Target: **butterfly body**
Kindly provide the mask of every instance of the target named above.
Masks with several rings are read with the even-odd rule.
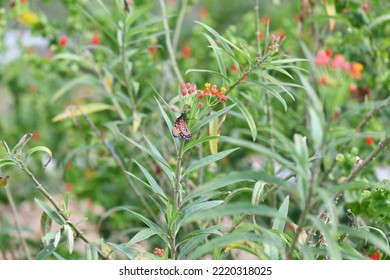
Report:
[[[192,137],[191,133],[188,127],[186,120],[186,114],[184,113],[182,113],[176,120],[173,126],[172,130],[172,134],[175,138],[182,137],[187,140],[190,140]]]

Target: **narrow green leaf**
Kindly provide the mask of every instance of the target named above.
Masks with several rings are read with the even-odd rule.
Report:
[[[0,168],[4,166],[11,165],[13,165],[18,166],[18,165],[14,160],[5,158],[1,158],[3,159],[0,159]]]
[[[282,218],[284,219],[279,218],[279,217],[275,219],[273,224],[272,229],[277,230],[281,232],[284,232],[285,222],[288,216],[289,202],[289,197],[288,194],[285,198],[278,211]]]
[[[206,210],[211,209],[217,206],[222,204],[225,201],[221,200],[217,200],[213,201],[208,201],[193,205],[186,209],[183,214],[179,219],[177,222],[177,231],[179,230],[182,223],[188,218],[192,215]]]
[[[127,244],[128,245],[132,245],[138,242],[145,240],[154,235],[156,235],[156,233],[153,229],[149,228],[147,228],[140,231],[135,235],[133,237]]]
[[[155,234],[159,236],[164,242],[168,243],[168,237],[167,233],[162,230],[159,226],[144,216],[134,211],[124,207],[121,207],[122,209],[127,211],[135,215],[136,216],[143,222],[152,230],[156,233]]]
[[[43,211],[41,217],[40,222],[40,226],[42,238],[43,240],[50,231],[51,231],[52,219],[44,212]],[[49,245],[48,242],[43,242],[45,246],[47,246]]]
[[[149,149],[145,147],[137,142],[129,138],[120,132],[118,133],[129,142],[137,147],[144,152],[149,155],[157,161],[169,168],[171,167],[169,165],[167,166],[167,163],[165,159],[161,156],[156,154]]]
[[[378,25],[379,25],[387,21],[390,21],[390,14],[386,14],[381,16],[380,16],[374,19],[367,27],[367,31],[371,31],[371,29],[372,29]]]
[[[53,243],[54,246],[57,247],[61,239],[61,232],[59,229],[55,235],[55,237]]]
[[[260,180],[275,185],[280,186],[280,188],[293,193],[296,194],[296,187],[292,184],[285,181],[281,178],[276,177],[265,173],[265,172],[244,171],[242,172],[236,172],[224,175],[211,180],[204,184],[198,187],[195,192],[185,197],[184,201],[196,198],[212,192],[226,186],[241,182],[254,182]]]
[[[11,152],[12,155],[18,154],[22,154],[21,153],[24,147],[28,142],[31,138],[32,137],[32,133],[26,133],[19,141],[14,147]]]
[[[64,227],[64,231],[67,238],[67,245],[69,253],[72,254],[74,247],[74,234],[72,228],[67,224],[65,224]]]
[[[185,72],[185,76],[186,75],[193,72],[198,73],[208,73],[212,75],[216,76],[222,79],[228,81],[226,82],[230,82],[229,78],[226,76],[222,75],[222,74],[212,70],[206,69],[189,69]]]
[[[51,244],[43,248],[35,257],[36,260],[47,260],[54,252],[56,250],[56,246],[52,243]],[[65,240],[66,239],[61,239],[59,243],[56,245],[61,245]]]
[[[258,205],[260,203],[262,192],[263,194],[264,187],[268,184],[260,180],[256,182],[254,188],[253,187],[252,198],[251,203],[254,205]]]
[[[138,162],[135,160],[133,160],[141,170],[144,175],[149,183],[150,186],[152,191],[160,196],[166,200],[168,200],[167,196],[166,195],[159,185],[155,180],[151,174]]]
[[[236,98],[232,97],[228,97],[230,98],[235,102],[240,110],[244,116],[249,126],[251,133],[253,141],[255,141],[257,136],[257,128],[254,120],[251,114],[248,110],[243,103]]]
[[[209,35],[204,33],[204,35],[207,39],[208,40],[217,60],[217,62],[221,76],[227,77],[226,68],[226,67],[225,63],[221,54],[221,50],[217,45],[214,39],[209,36]],[[224,78],[222,81],[223,85],[225,82]]]
[[[217,225],[211,226],[207,228],[202,228],[189,233],[180,240],[177,245],[178,246],[185,242],[189,241],[195,237],[203,236],[205,238],[210,235],[214,235],[223,236],[223,233],[221,232],[220,231],[221,228],[226,227],[228,226],[224,224],[219,224]]]
[[[59,114],[52,118],[52,122],[56,122],[62,120],[79,116],[87,115],[93,113],[99,112],[107,110],[116,110],[113,106],[102,103],[89,103],[87,104],[83,104],[78,106],[74,106],[66,108],[64,112]]]
[[[221,115],[233,108],[236,104],[232,104],[232,105],[226,107],[204,118],[200,120],[195,125],[192,129],[192,131],[193,133],[200,129],[202,127],[208,124],[212,119],[216,118]]]
[[[42,201],[36,198],[34,198],[34,199],[45,213],[53,220],[58,224],[62,226],[63,224],[64,226],[64,222],[60,215],[55,211],[52,209],[46,204]]]
[[[239,149],[240,148],[236,148],[225,151],[219,152],[220,153],[210,155],[198,160],[193,163],[184,171],[182,176],[184,176],[191,172],[196,170],[204,166],[208,165],[221,159],[225,157],[231,153]]]
[[[33,153],[38,152],[42,152],[46,153],[49,157],[48,161],[44,164],[45,169],[50,162],[52,158],[52,153],[50,149],[46,147],[42,146],[38,146],[33,148],[32,148],[27,151],[25,155],[26,155],[26,161]]]
[[[191,141],[186,142],[183,150],[183,154],[191,149],[196,146],[204,142],[206,142],[213,139],[216,139],[220,136],[202,136],[201,138],[195,139]]]

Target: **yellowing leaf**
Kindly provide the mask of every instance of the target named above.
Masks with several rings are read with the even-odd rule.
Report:
[[[218,118],[214,118],[214,119],[210,121],[209,126],[209,135],[212,136],[218,136]],[[210,140],[209,139],[211,155],[212,154],[214,154],[218,153],[218,138],[215,138]]]
[[[137,132],[139,127],[141,123],[142,118],[140,114],[136,111],[134,111],[133,116],[133,132]]]
[[[30,11],[26,11],[21,15],[20,20],[21,22],[27,25],[31,25],[30,26],[37,24],[40,21],[38,16],[34,13]]]
[[[326,0],[325,3],[325,8],[328,15],[328,16],[333,17],[336,15],[336,11],[335,2],[334,0]],[[329,31],[333,31],[335,26],[336,22],[334,18],[330,18],[329,21]]]
[[[88,114],[102,111],[107,110],[114,110],[114,107],[106,104],[96,103],[92,103],[88,104],[85,104],[77,106],[68,106],[63,113],[59,114],[52,119],[53,122],[55,122],[69,118],[71,118],[82,115],[88,115]]]

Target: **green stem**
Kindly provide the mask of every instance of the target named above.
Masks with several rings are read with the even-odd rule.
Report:
[[[23,162],[17,162],[19,163],[21,168],[29,177],[33,182],[36,187],[49,201],[56,210],[56,211],[63,219],[72,229],[75,233],[77,237],[79,237],[86,243],[91,243],[78,227],[68,220],[68,218],[57,203],[56,203],[51,195],[46,190],[43,186],[35,177],[30,171],[24,164]],[[105,259],[108,259],[108,255],[107,255],[99,250],[99,254]]]
[[[185,140],[182,138],[180,138],[179,147],[177,154],[177,162],[175,179],[174,194],[174,204],[176,209],[180,209],[182,205],[182,201],[180,185],[181,177],[182,154],[183,149]]]
[[[12,211],[15,223],[17,230],[18,235],[21,242],[24,250],[27,257],[27,259],[32,259],[31,256],[29,249],[25,240],[22,234],[22,232],[18,216],[16,207],[11,193],[9,189],[9,186],[6,186],[5,189],[8,201],[9,201]]]
[[[172,45],[170,34],[170,30],[168,22],[168,17],[164,0],[160,0],[160,4],[162,12],[164,29],[165,33],[166,44],[170,59],[172,66],[173,69],[179,81],[180,82],[184,82],[184,80],[180,72],[176,61],[175,52]]]

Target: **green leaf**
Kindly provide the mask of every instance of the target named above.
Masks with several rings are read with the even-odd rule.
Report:
[[[233,104],[220,110],[198,121],[192,129],[192,131],[193,133],[200,129],[202,127],[208,124],[211,120],[216,118],[233,108],[236,104]]]
[[[26,154],[26,161],[33,153],[38,152],[42,152],[46,153],[49,157],[48,161],[44,164],[45,169],[50,162],[52,158],[52,153],[50,149],[46,147],[42,146],[38,146],[33,148],[32,148],[27,151]]]
[[[168,200],[167,196],[166,195],[159,185],[155,180],[151,174],[138,162],[135,160],[133,160],[138,166],[139,167],[149,183],[149,187],[150,186],[152,191],[160,196],[166,200]]]
[[[307,109],[309,110],[310,120],[310,130],[314,145],[315,151],[319,150],[323,142],[323,135],[324,131],[323,126],[318,113],[311,106]]]
[[[120,132],[118,133],[129,142],[137,147],[141,150],[149,155],[157,161],[166,166],[169,168],[171,168],[170,167],[164,158],[160,155],[155,153],[149,149],[135,141],[129,138]]]
[[[286,220],[288,216],[289,202],[289,197],[288,194],[285,198],[278,211],[282,218],[282,219],[278,217],[278,218],[275,219],[273,224],[272,229],[282,232],[284,231],[285,223]]]
[[[243,103],[236,98],[232,97],[228,97],[231,99],[235,102],[240,110],[244,116],[249,126],[251,133],[253,142],[254,140],[255,142],[257,135],[257,128],[254,120],[251,114],[248,110]]]
[[[179,230],[181,225],[187,218],[196,213],[202,212],[202,211],[214,208],[215,207],[222,204],[225,201],[221,200],[216,200],[214,201],[208,201],[193,205],[192,205],[185,210],[184,211],[183,215],[178,219],[176,228],[177,227],[176,231],[178,231]]]
[[[205,236],[201,235],[191,238],[186,244],[184,244],[181,248],[177,259],[179,260],[181,259],[189,253],[194,251],[195,249],[199,247],[199,245],[205,238]]]
[[[15,145],[11,152],[12,156],[13,155],[21,154],[24,147],[31,138],[32,137],[32,133],[27,133],[19,140],[18,144]]]
[[[54,239],[53,244],[55,247],[58,247],[59,243],[61,239],[61,232],[62,231],[58,230],[55,235]]]
[[[231,153],[239,149],[240,148],[236,148],[225,151],[219,152],[220,153],[210,155],[205,157],[201,159],[196,161],[189,166],[183,173],[183,177],[189,173],[198,169],[204,166],[208,165],[225,157]]]
[[[295,170],[295,167],[293,163],[288,160],[284,158],[279,154],[262,145],[244,140],[238,139],[239,138],[225,137],[223,136],[219,138],[224,141],[235,145],[241,147],[245,147],[257,152],[274,160],[278,162],[285,167],[291,170]]]
[[[199,73],[208,73],[212,75],[216,76],[227,81],[228,82],[230,81],[229,78],[223,75],[222,74],[215,71],[210,70],[206,69],[189,69],[185,72],[185,76],[186,75],[192,72]]]
[[[204,238],[213,234],[215,235],[222,236],[223,236],[223,233],[221,232],[220,231],[221,228],[226,227],[228,226],[224,224],[219,224],[217,225],[211,226],[207,228],[202,228],[191,232],[183,237],[177,244],[177,246],[181,245],[183,243],[188,241],[188,242],[196,237],[198,237],[200,236]]]
[[[183,154],[192,148],[204,142],[206,142],[213,139],[216,139],[220,136],[203,136],[199,138],[191,141],[187,141],[183,150]]]
[[[204,33],[204,35],[207,39],[208,40],[217,60],[218,65],[220,73],[222,77],[226,77],[227,75],[226,71],[226,67],[225,63],[221,54],[221,50],[217,45],[214,39],[209,36],[209,35]],[[222,81],[223,85],[225,84],[225,80],[223,78]]]
[[[138,242],[145,240],[154,235],[156,235],[156,231],[150,228],[147,228],[140,231],[135,235],[133,237],[127,244],[128,245],[132,245]]]
[[[254,205],[258,205],[260,203],[262,192],[263,194],[264,187],[268,184],[260,180],[256,182],[254,188],[253,187],[252,198],[251,203]]]
[[[116,250],[122,253],[132,260],[136,258],[140,253],[144,252],[143,248],[137,245],[133,245],[129,247],[125,244],[121,244],[121,245],[109,242],[107,244],[114,248]]]
[[[280,188],[292,193],[296,194],[296,187],[292,184],[285,181],[281,178],[276,177],[265,173],[265,172],[244,171],[242,172],[236,172],[224,175],[220,177],[214,179],[198,187],[194,193],[190,194],[184,198],[184,202],[204,195],[212,192],[226,186],[231,185],[235,183],[242,182],[254,182],[260,180],[280,187]]]
[[[51,231],[52,219],[44,212],[43,211],[41,216],[40,223],[41,234],[43,238],[41,239],[45,239],[46,235]],[[48,244],[47,242],[43,242],[46,247]]]
[[[135,215],[136,216],[143,222],[152,230],[156,233],[155,234],[159,236],[164,242],[168,243],[168,237],[167,233],[162,230],[159,226],[144,216],[134,211],[124,207],[121,207],[122,209],[127,211]]]
[[[65,224],[64,227],[64,231],[67,238],[67,245],[69,253],[72,254],[74,247],[74,234],[72,228],[67,224]]]
[[[269,237],[252,233],[233,232],[235,233],[227,234],[222,237],[213,239],[198,247],[190,254],[189,253],[188,259],[198,259],[205,255],[205,254],[210,253],[217,249],[225,248],[232,244],[243,241],[248,242],[252,241],[258,243],[256,242],[269,243],[274,244],[274,241]]]
[[[45,213],[53,220],[58,224],[62,226],[63,224],[64,226],[64,222],[62,218],[57,212],[52,209],[46,204],[42,201],[36,198],[34,198],[34,199]]]
[[[244,214],[258,215],[267,217],[285,219],[285,217],[281,216],[279,212],[272,208],[268,206],[264,205],[257,205],[255,206],[249,203],[236,202],[224,205],[209,210],[205,212],[196,213],[187,218],[184,224],[196,221],[200,221],[206,219],[210,219],[217,218],[229,215]],[[290,219],[286,218],[287,222]]]
[[[17,163],[12,159],[3,158],[1,159],[0,160],[0,168],[4,166],[11,165],[19,166],[18,163]]]
[[[56,249],[56,245],[55,247],[53,243],[51,243],[51,244],[43,248],[35,257],[36,260],[46,260],[53,254]],[[61,239],[58,245],[60,245],[65,241],[64,237],[63,239]]]
[[[367,27],[367,31],[371,31],[371,29],[372,29],[378,25],[379,25],[387,21],[390,21],[390,14],[386,14],[381,16],[380,16],[374,19]]]

